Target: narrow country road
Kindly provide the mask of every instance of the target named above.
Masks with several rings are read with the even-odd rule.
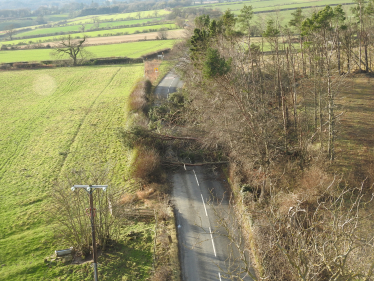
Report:
[[[172,71],[170,71],[161,81],[155,90],[156,100],[157,98],[156,104],[159,104],[163,99],[167,99],[171,93],[175,92],[178,88],[182,87],[183,83],[182,82],[176,74]]]
[[[217,216],[217,210],[221,209],[225,212],[229,207],[229,193],[226,189],[224,184],[214,172],[210,168],[188,166],[173,172],[170,177],[173,185],[172,198],[175,210],[183,281],[199,281],[228,280],[227,273],[229,270],[239,272],[244,265],[237,258],[237,252],[233,244],[226,236],[226,231],[219,222],[221,218]],[[177,90],[177,88],[182,87],[183,83],[175,73],[172,71],[166,75],[155,89],[156,101],[156,105],[161,103],[163,99],[167,99],[169,95]],[[245,280],[253,280],[243,273],[239,275]]]
[[[229,208],[229,197],[228,192],[223,184],[214,173],[207,168],[197,167],[186,167],[186,169],[181,169],[172,175],[173,189],[173,201],[175,208],[178,232],[178,239],[180,247],[180,255],[182,271],[182,277],[184,281],[230,280],[225,278],[228,271],[240,271],[240,267],[244,265],[237,258],[237,251],[226,235],[226,231],[219,222],[222,217],[217,217],[217,210],[220,208]],[[242,280],[252,280],[248,276]],[[241,276],[245,276],[245,272]]]

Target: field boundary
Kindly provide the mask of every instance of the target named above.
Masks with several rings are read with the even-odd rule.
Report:
[[[138,58],[118,57],[113,57],[107,58],[109,57],[97,58],[91,59],[85,63],[80,66],[101,65],[126,64],[135,64],[142,63],[147,60],[157,58],[157,55],[162,54],[166,54],[170,52],[171,48],[162,49],[157,51],[146,54]],[[0,71],[5,71],[26,70],[39,69],[61,67],[65,67],[70,66],[72,60],[49,60],[47,61],[41,61],[40,63],[30,62],[18,62],[4,63],[0,64]]]

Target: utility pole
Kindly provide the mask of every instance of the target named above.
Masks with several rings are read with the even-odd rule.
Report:
[[[97,257],[96,240],[95,233],[94,214],[93,195],[92,195],[95,189],[101,189],[105,192],[108,186],[106,185],[75,185],[70,189],[73,191],[78,188],[82,188],[89,194],[90,208],[90,216],[92,235],[93,260],[94,276],[94,281],[98,281],[97,261]]]

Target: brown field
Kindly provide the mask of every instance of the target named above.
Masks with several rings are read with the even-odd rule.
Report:
[[[343,172],[348,172],[357,180],[363,180],[368,177],[367,184],[371,184],[374,179],[374,77],[368,77],[364,73],[348,79],[350,80],[350,87],[345,88],[340,94],[337,103],[337,114],[344,112],[339,119],[337,133],[336,153],[337,159],[336,164]]]
[[[145,39],[150,40],[154,40],[158,37],[158,32],[152,32],[148,33],[135,34],[118,36],[98,37],[87,38],[87,46],[98,45],[111,44],[131,42],[143,40]],[[168,31],[168,39],[174,39],[183,38],[185,32],[184,28],[179,30],[172,30]],[[46,46],[48,44],[53,47],[58,46],[58,42],[46,42],[38,45]],[[37,44],[32,45],[28,45],[19,48],[27,48]]]
[[[158,32],[150,32],[152,33],[148,33],[136,34],[119,36],[99,37],[89,38],[86,42],[90,45],[95,45],[108,44],[121,43],[135,41],[143,40],[146,37],[147,40],[154,40],[158,36]],[[172,30],[168,31],[168,39],[175,39],[182,38],[184,35],[184,30],[182,29],[180,30]]]

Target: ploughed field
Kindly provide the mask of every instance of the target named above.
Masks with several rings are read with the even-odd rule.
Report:
[[[122,143],[118,136],[118,129],[125,126],[127,121],[127,99],[135,81],[143,76],[144,66],[140,65],[65,68],[41,70],[1,72],[0,79],[2,90],[0,94],[0,110],[2,115],[0,130],[0,280],[53,280],[62,274],[61,267],[45,264],[44,259],[56,250],[69,246],[55,239],[52,230],[55,222],[49,213],[50,205],[50,193],[56,181],[65,181],[64,174],[73,171],[99,169],[107,169],[112,182],[121,187],[125,187],[128,173],[129,160],[132,154]],[[92,275],[88,272],[75,280],[92,280]]]
[[[153,32],[157,31],[163,28],[170,29],[176,29],[176,24],[159,24],[155,25],[136,27],[130,27],[126,28],[112,29],[96,31],[90,31],[79,33],[75,33],[70,36],[75,39],[81,39],[85,36],[90,37],[112,36],[121,35],[133,34]],[[68,35],[55,35],[53,36],[39,37],[27,39],[21,39],[9,41],[3,41],[3,44],[11,45],[15,45],[19,44],[23,45],[39,43],[52,42],[60,41]],[[42,28],[40,31],[43,32]]]

